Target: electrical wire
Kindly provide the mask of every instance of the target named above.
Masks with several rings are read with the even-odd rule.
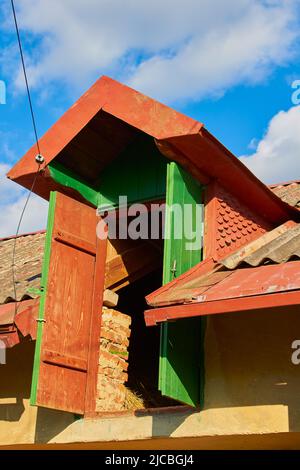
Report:
[[[19,219],[17,228],[16,233],[14,239],[12,254],[12,276],[14,295],[15,302],[15,306],[14,319],[15,319],[17,312],[18,309],[17,304],[17,295],[16,278],[16,274],[15,270],[16,266],[15,263],[16,253],[16,249],[17,241],[20,229],[24,216],[25,212],[31,196],[38,177],[40,173],[40,169],[41,165],[39,163],[38,165],[38,169],[33,180],[31,187],[28,194],[24,205]]]
[[[33,192],[37,179],[42,169],[41,164],[45,161],[41,155],[39,140],[38,136],[36,123],[29,85],[21,40],[18,23],[14,2],[14,0],[11,0],[11,4],[12,10],[15,26],[18,43],[22,66],[26,88],[32,122],[37,149],[38,154],[36,158],[37,166],[38,166],[33,181],[21,212],[16,231],[14,239],[12,254],[12,276],[14,295],[15,304],[14,321],[18,310],[17,300],[16,273],[15,267],[16,252],[17,240],[19,235],[20,229],[24,216],[27,207],[31,196]]]
[[[11,0],[11,4],[14,20],[17,37],[19,48],[21,59],[23,72],[26,86],[28,99],[33,127],[37,146],[38,154],[40,154],[40,148],[38,136],[36,123],[31,97],[29,85],[27,75],[24,57],[22,45],[20,36],[19,29],[16,12],[15,9],[14,0]]]

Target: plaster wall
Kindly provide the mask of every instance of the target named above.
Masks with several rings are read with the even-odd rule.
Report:
[[[205,344],[205,398],[204,409],[200,411],[184,408],[180,411],[120,413],[114,417],[103,415],[96,419],[76,420],[74,415],[29,406],[29,399],[34,343],[26,342],[9,351],[6,365],[0,367],[0,445],[42,444],[49,443],[55,446],[68,445],[128,448],[138,448],[151,448],[150,442],[154,437],[158,447],[169,437],[170,447],[189,442],[191,446],[212,448],[216,446],[261,448],[264,444],[269,448],[278,447],[284,443],[285,448],[300,448],[300,409],[299,405],[300,385],[300,367],[291,363],[291,344],[296,339],[300,339],[300,315],[297,309],[281,310],[276,311],[243,313],[211,316],[207,320]]]

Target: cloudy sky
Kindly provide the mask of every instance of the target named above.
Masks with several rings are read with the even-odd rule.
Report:
[[[300,0],[62,0],[15,0],[37,120],[39,135],[43,134],[72,103],[102,74],[111,76],[205,123],[206,127],[266,183],[300,179],[300,106],[292,102],[292,83],[300,79]],[[1,0],[0,13],[0,80],[6,81],[7,91],[6,104],[0,107],[0,237],[14,233],[26,193],[15,184],[5,180],[5,173],[34,142],[10,7],[10,0]],[[44,228],[47,204],[34,196],[30,203],[21,231],[25,232]]]

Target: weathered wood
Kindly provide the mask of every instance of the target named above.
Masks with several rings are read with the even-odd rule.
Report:
[[[115,291],[119,290],[122,287],[142,277],[158,268],[161,264],[161,257],[160,252],[157,246],[146,241],[120,240],[114,240],[108,242],[108,251],[105,272],[105,287]]]
[[[64,367],[81,371],[87,371],[88,365],[87,361],[80,358],[69,356],[52,351],[44,350],[42,353],[41,358],[43,362],[50,364],[58,365]]]
[[[103,304],[104,306],[112,308],[117,306],[119,298],[119,295],[111,290],[109,289],[105,289],[103,296]]]
[[[89,342],[88,367],[87,380],[85,398],[85,417],[95,414],[96,406],[97,383],[100,345],[100,337],[102,316],[103,294],[104,288],[105,266],[107,251],[107,239],[97,239],[97,251],[94,276],[93,289],[92,305]]]
[[[97,379],[98,356],[104,275],[105,251],[96,236],[97,215],[95,209],[56,192],[56,198],[52,198],[52,228],[48,227],[50,235],[48,240],[49,250],[49,258],[45,269],[47,276],[44,281],[41,303],[34,374],[35,380],[31,402],[36,405],[80,414],[84,414],[87,401],[90,409],[92,402],[96,400],[94,383]]]

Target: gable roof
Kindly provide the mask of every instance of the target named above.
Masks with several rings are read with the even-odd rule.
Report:
[[[257,178],[228,150],[204,128],[203,124],[180,113],[138,92],[107,77],[102,77],[64,114],[40,140],[40,147],[47,165],[54,159],[68,168],[75,170],[80,177],[93,184],[94,178],[98,179],[102,169],[124,149],[140,132],[145,133],[154,138],[159,149],[164,156],[179,163],[199,181],[204,184],[217,179],[223,187],[235,195],[249,207],[257,211],[271,223],[278,224],[291,218],[298,217],[299,213],[277,197],[274,193]],[[37,153],[36,146],[33,146],[8,174],[8,177],[27,188],[31,187],[37,168],[35,157]],[[47,199],[51,190],[59,189],[66,193],[71,194],[70,190],[64,187],[60,188],[52,179],[46,166],[37,179],[34,192]]]

